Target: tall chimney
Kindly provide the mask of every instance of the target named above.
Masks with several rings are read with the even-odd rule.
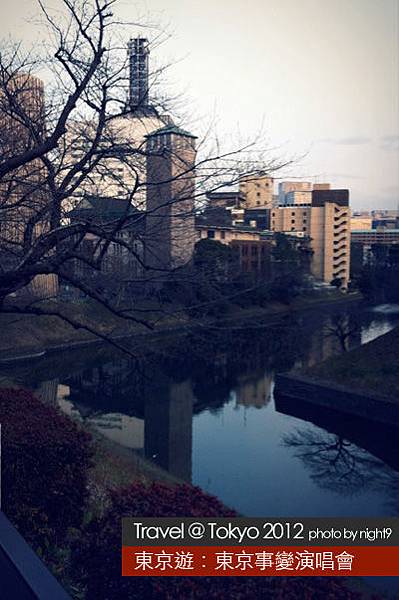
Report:
[[[130,110],[135,111],[148,108],[149,78],[149,44],[146,38],[137,37],[131,39],[128,43],[129,69],[129,106]]]

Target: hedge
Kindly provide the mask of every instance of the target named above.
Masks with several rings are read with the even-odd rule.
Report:
[[[138,577],[130,578],[121,576],[121,518],[125,516],[148,517],[188,516],[195,517],[236,516],[235,512],[225,507],[220,501],[197,488],[186,485],[169,486],[159,483],[148,485],[138,483],[113,494],[111,507],[104,516],[91,522],[85,529],[78,543],[73,550],[74,576],[86,590],[85,600],[156,600],[202,599],[211,600],[255,600],[259,598],[278,600],[356,600],[362,596],[347,589],[341,579],[328,577],[324,578],[210,577]]]
[[[0,389],[0,421],[2,428],[2,509],[25,538],[37,552],[53,545],[61,545],[70,527],[81,528],[87,494],[87,471],[91,463],[92,454],[90,434],[84,432],[69,418],[61,414],[55,407],[45,404],[28,391],[12,389]]]

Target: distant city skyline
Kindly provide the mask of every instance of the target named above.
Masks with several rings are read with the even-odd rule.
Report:
[[[399,0],[256,0],[249,3],[242,0],[225,0],[182,3],[178,0],[134,2],[122,1],[117,10],[121,18],[135,22],[140,15],[170,32],[169,40],[151,53],[155,60],[172,63],[168,75],[169,80],[188,95],[194,124],[216,118],[219,134],[230,136],[239,131],[245,137],[255,136],[262,126],[270,145],[279,156],[306,156],[288,172],[275,174],[288,179],[294,176],[305,180],[330,182],[334,188],[350,188],[353,209],[397,208],[399,197]],[[27,19],[37,11],[35,0],[2,0],[2,38],[10,36],[33,41],[37,33]],[[141,31],[132,26],[132,37]],[[155,33],[150,29],[146,34],[151,39]]]

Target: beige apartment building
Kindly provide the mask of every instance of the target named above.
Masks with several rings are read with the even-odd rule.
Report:
[[[285,198],[285,204],[290,205],[294,205],[298,204],[300,205],[307,204],[311,204],[312,198],[312,191],[291,191],[286,193]]]
[[[261,232],[256,230],[252,230],[245,227],[241,228],[238,226],[231,227],[227,226],[207,225],[206,224],[202,225],[196,224],[196,228],[198,240],[205,239],[212,239],[222,243],[228,245],[235,241],[253,241],[255,242],[261,240]]]
[[[250,209],[253,208],[272,208],[273,204],[273,187],[274,181],[272,177],[264,175],[266,176],[250,176],[242,178],[239,183],[239,192],[240,204],[242,208]]]
[[[278,201],[279,205],[286,205],[288,202],[287,195],[292,192],[312,192],[312,182],[294,181],[285,181],[279,183],[278,188]]]
[[[273,232],[297,232],[310,237],[313,254],[311,270],[314,277],[328,283],[337,278],[341,279],[343,287],[347,287],[349,279],[350,257],[350,219],[349,196],[348,190],[313,189],[311,203],[301,205],[297,204],[280,206],[272,209],[270,227]]]
[[[350,222],[351,227],[351,231],[354,230],[371,230],[372,228],[372,217],[370,216],[352,216]]]

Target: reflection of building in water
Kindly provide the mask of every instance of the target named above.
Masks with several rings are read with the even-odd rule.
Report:
[[[340,343],[338,334],[334,333],[336,326],[331,315],[325,318],[322,324],[318,323],[316,327],[312,327],[311,333],[308,337],[308,350],[307,354],[302,354],[295,364],[295,368],[310,367],[323,361],[334,355],[340,354],[342,350]],[[356,326],[356,314],[348,314],[343,323],[343,328],[351,332],[348,341],[348,349],[355,348],[361,344],[361,328]]]
[[[311,366],[321,362],[331,356],[340,352],[339,347],[338,340],[331,336],[327,336],[325,331],[322,328],[314,331],[312,336],[310,338],[309,350],[307,356],[303,356],[299,359],[299,363],[298,367]]]
[[[93,426],[101,433],[109,439],[127,448],[137,451],[144,451],[144,419],[119,413],[98,413],[92,409],[79,403],[75,404],[69,400],[69,388],[66,386],[59,386],[60,388],[58,395],[58,405],[62,411],[70,416],[79,420],[84,420],[86,424]]]
[[[37,388],[33,390],[36,396],[43,400],[44,402],[52,404],[56,404],[58,386],[58,382],[57,378],[52,380],[46,381],[41,382]]]
[[[261,376],[254,378],[254,376],[238,376],[238,385],[236,389],[236,404],[248,407],[262,408],[269,403],[271,395],[271,387],[273,379],[271,375],[262,374]]]
[[[170,383],[167,396],[151,396],[145,403],[145,455],[153,460],[160,466],[176,476],[187,481],[191,481],[192,451],[192,429],[193,403],[194,399],[190,380],[180,383]]]
[[[194,398],[190,382],[176,383],[165,381],[156,389],[151,388],[144,394],[138,394],[132,365],[127,360],[120,361],[86,370],[70,378],[65,385],[59,385],[58,404],[63,411],[92,425],[107,438],[127,448],[137,451],[144,452],[145,456],[177,477],[191,481],[192,425]]]
[[[113,441],[125,447],[136,450],[144,450],[144,420],[139,418],[126,415],[119,413],[109,413],[107,414],[100,414],[87,419],[87,423],[94,426],[107,437]]]

